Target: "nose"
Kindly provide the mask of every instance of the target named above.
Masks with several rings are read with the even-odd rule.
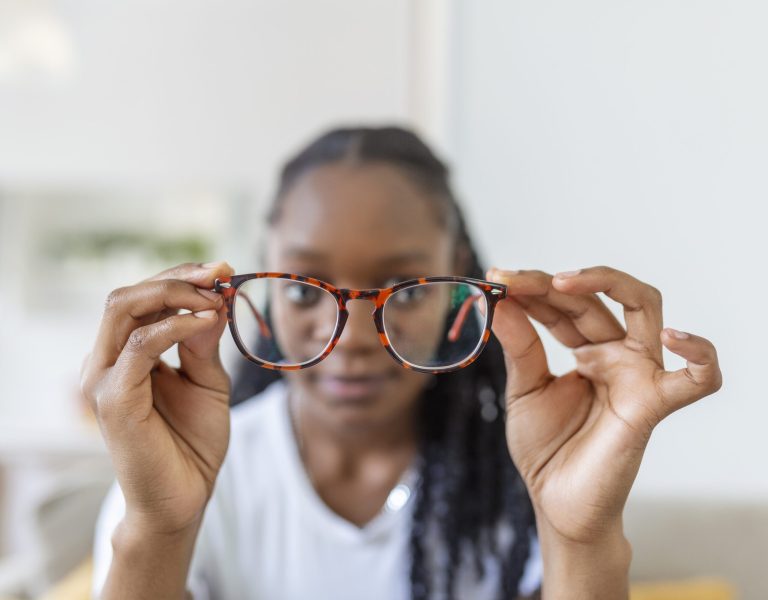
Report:
[[[334,352],[340,351],[353,353],[369,352],[379,349],[383,350],[372,316],[374,309],[373,303],[365,299],[354,299],[347,302],[348,319]]]

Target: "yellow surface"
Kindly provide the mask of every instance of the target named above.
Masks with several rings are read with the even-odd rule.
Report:
[[[736,594],[734,588],[725,581],[718,579],[699,579],[677,582],[637,583],[631,586],[630,600],[736,600]]]
[[[54,586],[45,594],[38,599],[41,600],[90,600],[91,595],[92,561],[89,557],[74,570],[67,575],[64,579]]]

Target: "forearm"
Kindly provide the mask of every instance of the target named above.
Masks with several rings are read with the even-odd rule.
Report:
[[[620,524],[610,533],[599,539],[586,543],[565,539],[546,525],[537,520],[543,563],[543,571],[542,600],[626,600],[629,595],[629,568],[631,560],[631,547],[624,535]]]
[[[199,528],[199,522],[180,532],[170,533],[149,533],[124,521],[117,526],[112,538],[113,556],[108,575],[101,594],[101,600],[140,599],[153,599],[160,598],[181,600],[187,598],[186,583],[196,538]]]

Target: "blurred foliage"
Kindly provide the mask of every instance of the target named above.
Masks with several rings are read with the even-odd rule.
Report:
[[[150,233],[122,231],[87,231],[75,233],[62,233],[46,240],[43,245],[43,255],[54,261],[61,261],[73,258],[90,259],[106,258],[112,255],[136,254],[151,260],[157,260],[169,263],[189,261],[201,261],[211,254],[211,241],[200,235],[189,234],[173,237],[163,236]]]

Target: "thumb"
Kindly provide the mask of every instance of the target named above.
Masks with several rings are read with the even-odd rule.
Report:
[[[199,386],[213,390],[229,393],[229,377],[224,369],[220,359],[219,342],[222,334],[227,325],[227,308],[225,303],[217,312],[217,322],[215,326],[185,340],[179,344],[178,350],[180,362],[180,371],[184,373],[190,381]]]
[[[507,373],[507,400],[512,401],[546,384],[551,377],[543,344],[536,330],[523,309],[514,299],[509,296],[499,302],[495,310],[492,328],[503,349]],[[507,284],[504,272],[491,269],[487,275],[489,280]]]

